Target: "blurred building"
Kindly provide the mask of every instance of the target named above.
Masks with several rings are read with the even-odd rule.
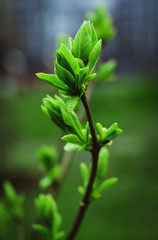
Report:
[[[18,64],[23,59],[24,76],[28,70],[32,72],[39,70],[41,66],[46,67],[51,70],[53,66],[52,54],[55,47],[56,36],[60,33],[66,33],[73,37],[84,19],[85,11],[93,10],[99,2],[96,0],[81,1],[69,0],[45,0],[26,0],[28,1],[21,0],[1,0],[0,5],[0,27],[1,31],[0,40],[0,51],[1,71],[7,71],[5,63],[6,55],[8,56],[8,52],[17,50],[21,54],[15,54],[22,58],[15,57],[15,61],[13,61],[13,65]],[[114,20],[114,23],[118,32],[117,36],[108,46],[103,57],[105,58],[113,57],[117,59],[119,63],[119,71],[141,71],[145,69],[153,70],[157,69],[158,59],[158,30],[157,26],[158,22],[158,0],[107,0],[102,2],[106,5]]]

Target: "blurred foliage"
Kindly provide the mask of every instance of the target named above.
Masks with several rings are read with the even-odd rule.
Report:
[[[44,177],[40,179],[39,184],[40,188],[44,190],[51,186],[51,185],[57,181],[58,181],[61,176],[62,171],[62,167],[61,165],[56,163],[57,157],[56,149],[53,147],[43,146],[38,150],[37,155],[38,161],[40,169],[44,172],[45,176]]]
[[[102,39],[102,41],[106,43],[107,42],[113,38],[116,34],[116,30],[113,25],[113,21],[108,12],[105,8],[104,5],[98,5],[95,10],[96,11],[91,12],[87,12],[86,14],[86,18],[92,22],[93,22],[94,26],[95,29],[98,37],[98,39]],[[102,31],[105,30],[107,31]]]

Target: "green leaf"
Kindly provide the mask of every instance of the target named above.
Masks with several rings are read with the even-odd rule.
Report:
[[[71,90],[69,91],[65,91],[59,90],[60,94],[64,97],[66,98],[70,98],[70,97],[74,96],[74,95]]]
[[[57,210],[56,202],[55,201],[50,194],[44,195],[46,194],[40,194],[38,198],[36,200],[35,198],[35,203],[37,211],[42,221],[43,222],[47,225],[46,226],[50,227],[54,218],[54,214]]]
[[[60,214],[57,212],[56,212],[54,217],[53,226],[53,230],[52,228],[53,232],[53,234],[55,237],[58,232],[60,228],[62,222],[62,218]]]
[[[14,205],[16,203],[18,195],[17,197],[15,190],[10,182],[6,181],[3,183],[4,192],[5,194],[5,198],[9,205]]]
[[[95,78],[97,74],[95,73],[94,73],[90,75],[85,79],[85,82],[89,82]]]
[[[107,129],[102,127],[103,126],[99,123],[96,123],[96,128],[99,135],[99,140],[104,141],[105,137],[106,137]]]
[[[50,170],[55,164],[56,158],[56,149],[52,147],[46,146],[41,146],[37,152],[37,158],[40,166],[42,170],[44,170],[46,172]]]
[[[99,40],[94,47],[91,52],[89,56],[89,60],[88,63],[89,69],[88,74],[90,74],[93,70],[97,61],[101,50],[101,46],[102,42],[103,41]]]
[[[41,73],[37,73],[36,76],[41,79],[55,87],[56,87],[61,90],[70,90],[70,88],[59,79],[56,75],[50,74]]]
[[[106,138],[104,139],[109,140],[110,140],[114,138],[122,133],[122,130],[118,128],[118,124],[116,123],[114,123],[111,127],[107,129]]]
[[[78,63],[75,58],[67,48],[62,44],[61,43],[61,47],[58,51],[60,55],[61,58],[59,62],[58,60],[60,59],[58,57],[57,59],[58,63],[63,67],[67,69],[69,71],[75,76],[75,75],[79,74],[79,72],[80,68]]]
[[[49,231],[47,227],[37,224],[33,224],[32,227],[33,229],[41,235],[45,237],[47,240],[49,232]]]
[[[63,231],[58,232],[55,236],[55,240],[57,240],[64,237],[65,236],[65,232]]]
[[[80,145],[69,143],[68,143],[64,146],[64,150],[69,152],[70,151],[75,151],[79,149],[80,147]]]
[[[62,140],[73,144],[81,145],[84,143],[74,134],[67,134],[69,135],[65,135],[61,138]]]
[[[89,174],[90,176],[89,170],[86,164],[82,162],[80,165],[80,169],[82,177],[84,187],[86,187],[89,179]]]
[[[68,36],[65,34],[58,34],[56,40],[56,49],[60,48],[61,43],[62,43],[69,49],[70,49],[70,45]]]
[[[69,88],[68,90],[72,89],[76,89],[75,79],[71,73],[66,69],[61,66],[55,61],[55,71],[59,79],[66,84]]]
[[[101,179],[102,178],[104,177],[107,172],[108,163],[109,157],[109,153],[108,149],[104,146],[100,149],[99,154],[99,159],[98,168],[97,177]]]
[[[70,126],[73,126],[73,121],[71,115],[71,114],[68,110],[66,106],[66,105],[62,99],[57,96],[56,97],[59,103],[61,112],[62,114],[63,119],[65,123],[66,124]]]
[[[41,104],[41,108],[45,115],[46,114],[49,118],[50,116],[50,115],[46,107],[42,105]]]
[[[81,186],[78,187],[78,192],[82,195],[86,194],[85,193],[85,189]]]
[[[95,11],[96,12],[90,12],[86,14],[86,18],[91,21],[93,22],[98,38],[103,40],[105,43],[115,36],[116,32],[115,28],[113,26],[113,22],[110,16],[107,11],[104,7],[103,5],[98,5]]]
[[[109,188],[113,185],[118,181],[118,178],[110,178],[106,180],[99,186],[99,188],[94,192],[97,194],[101,193]]]
[[[72,111],[71,114],[73,121],[74,125],[73,123],[73,126],[78,136],[81,140],[81,141],[85,141],[84,140],[82,132],[82,127],[78,119],[78,116],[74,113],[76,112]]]
[[[94,24],[92,22],[91,27],[91,34],[93,45],[95,45],[97,43],[98,39],[96,32],[94,28]]]
[[[80,68],[84,68],[85,66],[83,61],[81,61],[83,60],[79,58],[75,58],[78,63],[80,67]]]
[[[48,188],[51,184],[52,183],[51,179],[47,176],[45,177],[44,177],[40,180],[39,184],[40,188],[44,190]]]
[[[84,143],[75,135],[73,134],[69,134],[64,136],[60,139],[62,139],[64,141],[75,144],[80,145]]]
[[[69,48],[67,48],[71,51],[69,52],[72,52],[73,40],[70,36],[68,40],[69,42]]]
[[[108,60],[108,61],[104,63],[99,65],[98,69],[97,76],[98,81],[105,82],[111,82],[115,80],[116,78],[116,76],[114,72],[116,68],[117,64],[116,60],[112,59]]]
[[[89,33],[90,22],[84,21],[82,25],[76,35],[73,43],[72,52],[75,57],[80,58],[85,62],[88,60],[88,57],[93,47],[91,35],[90,31]]]
[[[87,143],[86,143],[81,146],[80,147],[78,150],[78,152],[82,152],[82,151],[86,150],[87,146]]]
[[[70,97],[66,103],[66,105],[69,111],[75,110],[74,109],[78,103],[79,101],[79,96],[73,96],[71,97]]]
[[[79,73],[79,77],[78,86],[80,87],[85,81],[87,74],[89,68],[87,67],[83,68],[81,68]]]

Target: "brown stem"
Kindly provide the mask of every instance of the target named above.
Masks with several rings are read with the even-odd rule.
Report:
[[[87,186],[86,191],[80,204],[80,206],[75,220],[71,230],[66,239],[67,240],[73,240],[76,235],[78,231],[84,216],[87,209],[90,203],[90,196],[95,178],[97,170],[98,160],[99,149],[100,149],[96,136],[91,113],[89,106],[87,102],[86,96],[84,93],[81,98],[83,105],[84,105],[88,121],[89,121],[90,128],[93,142],[93,147],[91,151],[92,157],[92,167],[90,176],[89,181]]]
[[[93,121],[91,113],[89,106],[87,102],[87,98],[85,93],[84,93],[81,98],[83,104],[86,112],[87,118],[90,126],[91,136],[92,134],[93,145],[94,147],[98,147],[98,144],[95,132]]]

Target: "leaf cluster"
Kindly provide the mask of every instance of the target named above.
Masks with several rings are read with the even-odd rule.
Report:
[[[46,146],[41,146],[37,153],[37,156],[40,169],[44,172],[45,176],[40,180],[39,185],[42,189],[46,189],[51,186],[54,182],[59,180],[61,176],[62,171],[62,167],[61,165],[56,163],[56,152],[55,148]]]
[[[24,201],[24,195],[22,194],[17,194],[14,188],[10,182],[6,181],[3,185],[4,191],[4,195],[7,208],[12,218],[18,221],[19,220],[23,217],[24,211],[23,205]]]
[[[44,195],[46,194],[40,194],[36,200],[35,198],[35,203],[36,209],[42,223],[43,224],[33,224],[33,229],[39,233],[41,235],[47,240],[57,240],[63,238],[64,234],[64,232],[59,230],[61,229],[60,228],[62,221],[61,215],[58,212],[57,205],[55,201],[51,195],[50,194]]]
[[[104,145],[100,150],[99,154],[98,165],[97,171],[95,179],[91,193],[91,200],[100,198],[101,197],[101,193],[108,189],[109,188],[115,183],[119,180],[116,178],[111,178],[104,180],[105,176],[107,172],[109,157],[109,153],[106,147]],[[89,166],[86,164],[82,162],[80,165],[80,169],[83,183],[83,186],[79,186],[78,189],[79,193],[84,196],[86,189],[89,179],[91,170],[91,165]]]
[[[39,73],[35,74],[41,79],[47,82],[55,87],[59,89],[61,94],[67,97],[77,96],[81,97],[84,92],[89,81],[91,81],[97,75],[92,73],[92,72],[98,59],[101,49],[101,40],[98,41],[98,39],[92,23],[89,21],[84,21],[82,25],[76,35],[74,39],[69,38],[69,50],[62,42],[60,48],[56,51],[55,70],[56,75],[52,74]]]
[[[105,9],[103,5],[98,5],[95,10],[96,11],[91,12],[87,12],[86,14],[86,18],[92,22],[93,22],[98,38],[102,39],[102,41],[106,43],[107,42],[113,38],[116,34],[116,30],[113,25],[113,21],[106,9]]]

